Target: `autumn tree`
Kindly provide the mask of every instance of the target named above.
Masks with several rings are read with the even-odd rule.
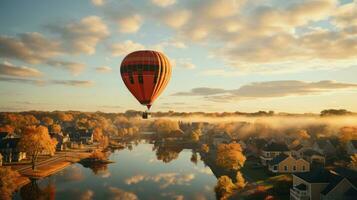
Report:
[[[107,158],[106,154],[99,150],[94,150],[96,151],[93,151],[89,158],[96,160],[106,160]]]
[[[51,127],[51,131],[55,133],[61,133],[61,126],[58,124],[53,124]]]
[[[345,126],[347,127],[342,127],[340,130],[339,138],[341,142],[346,143],[351,140],[356,139],[357,139],[357,127],[351,126]]]
[[[231,179],[227,176],[222,176],[218,179],[217,184],[215,187],[215,190],[217,198],[218,199],[223,200],[227,200],[233,193],[236,187],[233,183]]]
[[[162,119],[158,119],[153,122],[153,126],[154,130],[155,130],[160,134],[168,134],[172,132],[172,131],[179,130],[179,125],[177,121],[166,120]]]
[[[26,127],[20,140],[19,143],[20,150],[25,152],[29,155],[31,156],[32,169],[35,170],[35,167],[38,156],[40,153],[45,152],[52,154],[55,152],[55,148],[57,143],[56,139],[51,139],[51,138],[46,127],[42,126],[29,126],[27,127]]]
[[[208,144],[202,144],[201,147],[201,151],[205,153],[208,153],[209,152],[209,148]]]
[[[46,126],[51,126],[54,122],[52,118],[48,117],[43,117],[42,119],[42,123]]]
[[[11,169],[11,167],[0,167],[0,199],[9,200],[13,199],[12,198],[12,194],[16,189],[17,186],[16,181],[20,176],[20,174],[16,171]]]
[[[5,125],[1,127],[0,128],[0,132],[7,132],[11,134],[14,132],[15,128],[11,125],[7,124],[8,125]]]
[[[304,130],[299,130],[298,132],[298,136],[300,139],[304,139],[305,140],[310,139],[310,135],[308,134],[307,130],[303,129]]]
[[[224,168],[232,170],[236,170],[240,169],[244,165],[246,158],[243,154],[242,151],[240,144],[236,143],[232,143],[228,144],[221,144],[218,146],[216,162],[217,164],[218,165]]]
[[[238,171],[236,175],[236,182],[235,184],[238,190],[239,190],[243,189],[246,185],[247,183],[244,178],[240,171]]]
[[[97,127],[97,129],[96,127],[93,131],[93,140],[97,142],[98,142],[102,139],[103,135],[103,133],[102,129]]]
[[[59,120],[63,122],[68,122],[73,121],[74,118],[73,115],[68,113],[68,114],[62,112],[61,111],[58,115]]]

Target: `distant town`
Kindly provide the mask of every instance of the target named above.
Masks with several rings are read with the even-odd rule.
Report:
[[[205,113],[201,112],[191,113],[162,112],[152,113],[152,119],[142,120],[140,111],[128,111],[124,113],[114,113],[66,111],[43,112],[39,111],[17,112],[4,112],[0,114],[0,191],[3,199],[11,199],[13,194],[35,181],[57,173],[74,163],[79,163],[94,170],[96,166],[109,165],[113,162],[107,158],[113,150],[131,149],[135,143],[144,140],[152,144],[158,160],[168,163],[176,159],[183,149],[192,149],[191,162],[195,163],[200,158],[212,171],[217,180],[214,190],[217,199],[282,199],[301,200],[354,199],[357,195],[357,125],[353,125],[357,118],[357,114],[344,110],[325,110],[318,114],[292,114],[261,111],[254,113]]]

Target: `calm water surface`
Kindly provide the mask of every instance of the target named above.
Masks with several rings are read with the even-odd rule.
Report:
[[[141,142],[131,150],[126,149],[120,151],[116,151],[110,155],[109,159],[115,161],[115,163],[93,169],[83,167],[81,164],[75,164],[52,176],[23,187],[20,191],[15,194],[15,199],[53,198],[62,200],[77,199],[148,199],[215,199],[215,194],[213,188],[216,183],[216,179],[209,167],[205,167],[198,155],[197,163],[191,161],[192,151],[188,149],[182,150],[177,158],[167,163],[157,159],[156,152],[152,150],[153,146],[152,144]]]

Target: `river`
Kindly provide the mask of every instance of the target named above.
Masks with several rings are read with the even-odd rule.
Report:
[[[108,158],[116,163],[89,168],[87,168],[78,163],[74,164],[51,176],[27,185],[23,187],[14,195],[14,199],[55,199],[64,200],[77,199],[81,200],[98,199],[153,199],[175,199],[179,200],[184,199],[215,199],[214,187],[217,181],[210,168],[204,165],[199,156],[195,157],[190,149],[177,149],[173,151],[162,148],[153,150],[154,145],[141,140],[137,145],[133,145],[131,149],[115,150]]]

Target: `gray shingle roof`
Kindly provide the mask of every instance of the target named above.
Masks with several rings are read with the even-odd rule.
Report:
[[[279,143],[274,142],[266,144],[263,148],[264,151],[279,151],[277,152],[289,151],[289,150],[286,144],[282,143]]]

